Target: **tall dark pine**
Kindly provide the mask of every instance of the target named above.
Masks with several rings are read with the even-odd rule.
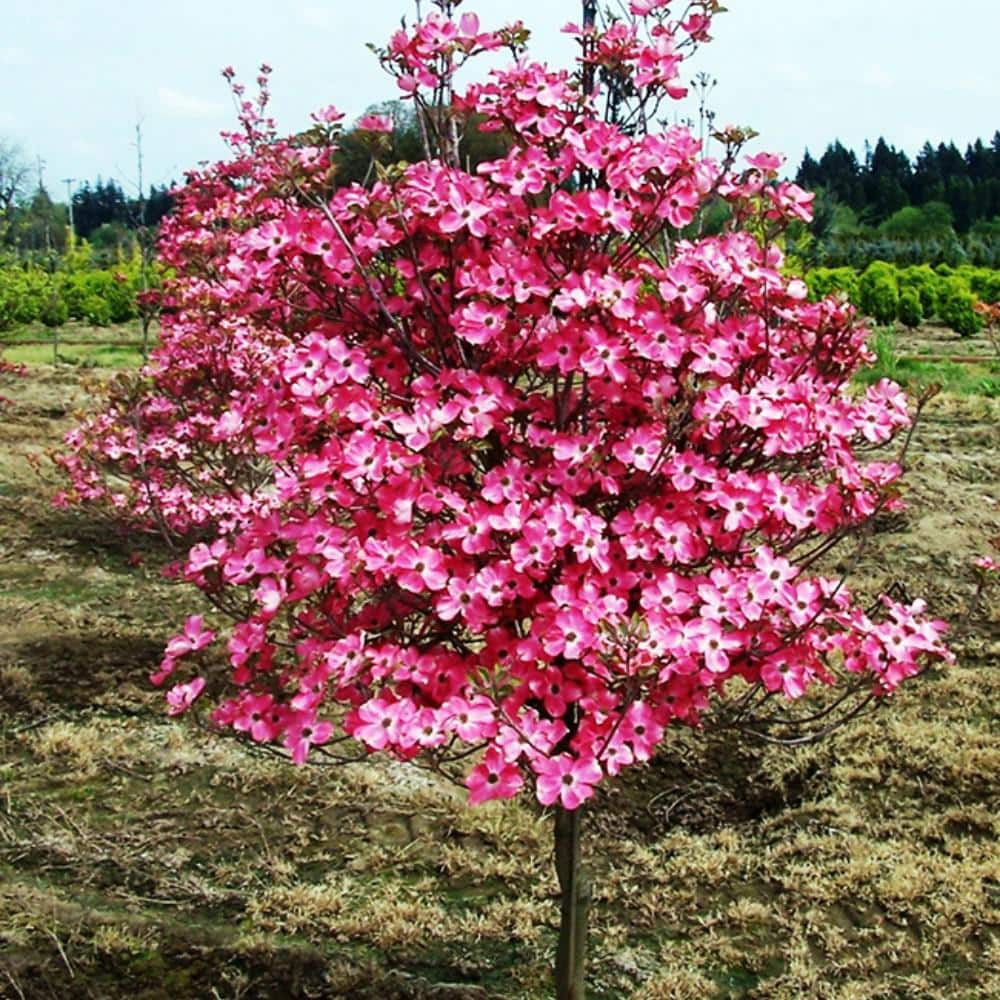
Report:
[[[823,186],[825,187],[823,173],[820,166],[807,149],[796,176],[796,183],[810,190]]]
[[[838,201],[849,206],[859,212],[865,207],[865,196],[860,164],[854,152],[844,147],[840,141],[836,140],[828,146],[819,162],[819,167],[828,190]]]
[[[899,209],[906,206],[910,200],[907,192],[911,178],[911,167],[906,155],[888,144],[883,137],[879,137],[876,145],[867,161],[864,182],[866,207],[872,223],[881,223]]]
[[[917,155],[914,165],[911,184],[911,201],[915,204],[924,204],[929,201],[944,201],[944,182],[937,150],[927,141]]]

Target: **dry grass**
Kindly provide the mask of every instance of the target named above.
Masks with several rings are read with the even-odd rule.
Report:
[[[161,643],[192,601],[157,578],[154,551],[139,568],[127,563],[133,544],[98,524],[51,512],[21,453],[54,440],[76,382],[61,373],[3,389],[21,402],[0,418],[0,611],[8,625],[0,643],[0,997],[49,998],[520,998],[545,998],[557,918],[547,819],[525,802],[468,810],[454,789],[378,761],[349,770],[296,769],[166,718],[144,679]],[[643,1000],[722,998],[869,1000],[1000,998],[1000,732],[1000,610],[995,596],[976,605],[968,561],[982,538],[1000,530],[1000,461],[994,404],[941,400],[920,432],[910,515],[875,540],[856,568],[873,591],[897,576],[955,621],[960,666],[905,686],[887,707],[824,744],[790,753],[677,732],[653,765],[608,788],[588,815],[587,857],[595,886],[590,995]]]

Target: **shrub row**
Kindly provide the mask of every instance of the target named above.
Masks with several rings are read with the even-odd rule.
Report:
[[[973,307],[977,300],[990,303],[1000,302],[1000,271],[963,265],[959,267],[919,265],[902,268],[883,261],[875,261],[860,272],[852,268],[816,268],[806,273],[805,279],[813,299],[840,292],[854,305],[881,325],[898,321],[909,327],[915,327],[925,320],[937,318],[962,336],[971,336],[981,328],[981,320]]]
[[[139,316],[138,294],[142,287],[141,262],[138,256],[121,262],[115,268],[98,268],[90,265],[88,249],[84,248],[48,264],[10,258],[0,260],[0,332],[39,321],[49,327],[58,327],[72,319],[100,326],[124,322]]]

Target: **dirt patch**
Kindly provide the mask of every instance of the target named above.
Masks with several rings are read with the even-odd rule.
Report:
[[[972,336],[962,337],[946,325],[934,323],[925,323],[913,330],[900,329],[899,343],[900,351],[907,356],[918,357],[963,357],[1000,360],[997,347],[992,337],[984,330]]]

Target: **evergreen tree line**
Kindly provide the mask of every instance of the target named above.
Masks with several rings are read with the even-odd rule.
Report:
[[[145,226],[153,231],[172,206],[168,187],[152,187],[143,206],[137,198],[127,198],[118,184],[99,180],[93,186],[87,182],[72,195],[73,227],[77,237],[91,241],[99,252],[113,257],[128,253],[140,227]],[[45,187],[37,187],[32,194],[21,196],[4,211],[0,211],[0,249],[28,255],[61,254],[67,251],[67,235],[70,217],[67,205],[53,200]]]
[[[880,137],[873,149],[867,143],[863,160],[838,140],[830,144],[818,161],[807,151],[796,175],[796,182],[810,190],[823,191],[831,201],[852,211],[861,225],[881,228],[904,209],[931,206],[928,228],[953,228],[957,234],[964,235],[987,226],[1000,230],[1000,131],[996,131],[989,145],[978,139],[967,146],[964,155],[954,143],[925,144],[912,162],[904,151],[898,150]],[[911,227],[917,220],[916,215],[909,212]]]
[[[78,237],[89,239],[96,230],[105,225],[121,226],[127,229],[135,229],[142,225],[155,227],[170,210],[172,201],[169,189],[166,185],[158,187],[152,185],[143,205],[138,198],[129,198],[115,181],[98,178],[95,183],[86,182],[72,194],[74,231]]]

